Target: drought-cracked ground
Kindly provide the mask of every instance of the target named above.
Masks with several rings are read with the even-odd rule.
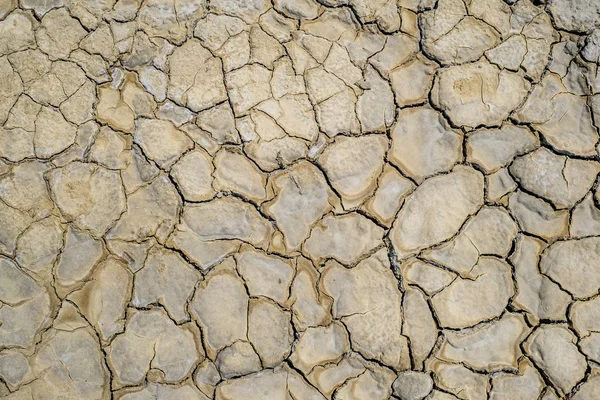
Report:
[[[600,400],[600,159],[598,149],[600,118],[600,0],[110,0],[0,0],[0,396],[9,399],[420,400]]]

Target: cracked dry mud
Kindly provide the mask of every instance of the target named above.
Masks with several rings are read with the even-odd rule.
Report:
[[[600,147],[600,0],[0,0],[0,396],[7,399],[422,400],[596,400],[600,398]]]

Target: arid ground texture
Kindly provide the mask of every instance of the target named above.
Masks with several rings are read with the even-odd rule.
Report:
[[[423,400],[600,400],[600,375],[600,0],[0,0],[0,398],[12,400]]]

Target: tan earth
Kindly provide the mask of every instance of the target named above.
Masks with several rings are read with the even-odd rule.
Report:
[[[600,400],[600,0],[0,0],[0,398],[12,400],[196,400]]]

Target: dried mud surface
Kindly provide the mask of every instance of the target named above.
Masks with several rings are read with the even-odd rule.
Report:
[[[0,397],[10,399],[421,400],[597,400],[600,394],[600,191],[598,187],[600,106],[600,0],[0,0]]]

